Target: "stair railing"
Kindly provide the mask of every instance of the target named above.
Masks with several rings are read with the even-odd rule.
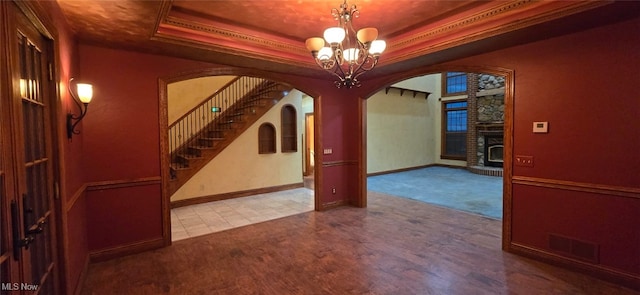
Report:
[[[246,111],[250,112],[252,106],[260,103],[259,98],[264,97],[263,93],[276,90],[277,84],[261,78],[241,76],[231,81],[224,87],[204,100],[198,105],[174,122],[169,128],[169,145],[171,156],[172,168],[186,168],[186,163],[179,161],[178,156],[186,157],[193,156],[187,151],[191,147],[206,147],[206,143],[198,142],[205,138],[212,139],[223,136],[224,132],[232,128],[235,122],[241,122]]]

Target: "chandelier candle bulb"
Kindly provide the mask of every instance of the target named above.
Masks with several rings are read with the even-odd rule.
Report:
[[[351,62],[357,60],[359,56],[360,50],[355,48],[350,48],[344,51],[344,57],[346,61]]]
[[[317,52],[321,50],[324,46],[325,45],[325,41],[322,38],[318,37],[314,37],[307,39],[305,43],[307,49],[312,52]]]
[[[378,34],[378,30],[375,28],[364,28],[360,30],[359,30],[357,34],[358,39],[361,43],[366,44],[370,43],[377,39]]]
[[[369,49],[369,53],[375,56],[376,55],[380,55],[386,48],[386,42],[382,40],[376,40],[372,42]]]
[[[344,29],[339,27],[333,27],[325,30],[324,35],[325,40],[330,44],[332,45],[341,43],[344,40],[346,33]]]
[[[331,59],[333,55],[333,51],[328,47],[323,47],[319,50],[317,58],[322,61],[330,60]]]

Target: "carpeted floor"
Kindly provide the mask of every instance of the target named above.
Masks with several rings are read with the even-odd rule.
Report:
[[[497,219],[502,219],[502,213],[503,181],[502,177],[478,175],[463,169],[440,167],[429,167],[421,169],[382,175],[368,177],[368,190],[417,200],[436,205],[478,214]]]

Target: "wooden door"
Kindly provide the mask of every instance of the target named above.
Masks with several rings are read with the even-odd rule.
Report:
[[[13,294],[55,294],[57,289],[57,276],[55,258],[55,227],[53,195],[54,191],[53,162],[55,158],[52,151],[51,103],[55,101],[52,89],[53,85],[51,68],[51,41],[43,36],[12,1],[3,8],[4,16],[9,16],[3,25],[9,34],[1,38],[7,42],[2,54],[6,57],[6,69],[3,74],[1,102],[2,138],[0,171],[0,181],[2,192],[2,209],[0,213],[3,221],[0,244],[2,244],[2,264],[0,268],[2,280],[2,291],[9,291]]]
[[[305,132],[306,136],[305,143],[305,148],[304,152],[305,156],[305,171],[304,176],[312,175],[314,171],[314,165],[315,167],[314,158],[314,127],[313,123],[314,121],[314,117],[313,113],[305,113]]]

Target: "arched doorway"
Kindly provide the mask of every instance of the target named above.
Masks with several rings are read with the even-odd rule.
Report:
[[[499,68],[481,67],[462,67],[458,66],[445,68],[441,67],[421,69],[416,69],[410,73],[390,78],[384,80],[385,87],[379,88],[365,97],[370,97],[379,91],[384,91],[394,84],[407,79],[424,75],[445,72],[485,73],[497,76],[504,77],[504,111],[503,138],[503,178],[502,199],[503,231],[502,245],[503,250],[511,239],[511,193],[512,189],[511,184],[512,175],[513,125],[513,88],[514,74],[512,70]],[[360,171],[363,176],[361,185],[363,188],[360,197],[361,203],[366,204],[367,193],[367,181],[366,179],[367,171]],[[361,131],[361,135],[366,141],[368,128],[366,125],[366,114],[363,114],[365,118]],[[365,148],[362,154],[361,162],[367,163],[368,148],[368,144],[364,144]]]
[[[163,210],[163,234],[166,246],[171,243],[171,223],[172,193],[176,190],[171,187],[172,175],[172,151],[176,148],[170,143],[177,140],[170,138],[169,134],[170,118],[179,120],[180,115],[172,114],[168,107],[169,103],[169,97],[168,84],[197,79],[208,79],[214,77],[224,80],[224,76],[233,77],[247,77],[261,81],[272,81],[277,84],[288,85],[289,89],[282,89],[278,88],[262,90],[246,90],[246,85],[240,86],[248,96],[265,92],[281,92],[282,101],[278,97],[272,100],[268,98],[254,104],[247,110],[250,115],[261,116],[260,106],[268,104],[268,108],[272,107],[277,115],[269,119],[277,137],[276,143],[283,148],[277,148],[275,153],[269,153],[270,155],[261,154],[258,149],[258,135],[251,137],[251,142],[256,141],[255,151],[238,151],[237,155],[226,156],[230,162],[222,166],[236,174],[239,179],[250,179],[255,186],[248,185],[247,189],[235,188],[232,192],[214,193],[213,194],[205,192],[206,196],[200,196],[191,200],[186,200],[185,204],[205,202],[209,199],[220,200],[289,189],[303,186],[302,175],[302,156],[297,144],[291,142],[297,138],[289,138],[287,147],[283,146],[284,138],[281,110],[287,109],[291,113],[295,114],[296,118],[288,118],[294,121],[287,124],[297,123],[296,125],[303,121],[300,103],[291,103],[290,96],[301,97],[305,95],[311,99],[313,108],[318,107],[316,99],[286,83],[277,82],[269,79],[260,78],[261,73],[249,73],[234,69],[206,69],[162,79],[160,79],[160,104],[161,148],[163,191],[163,201],[162,206]],[[257,177],[267,175],[272,178],[278,178],[272,167],[269,167],[273,158],[282,158],[294,159],[294,168],[283,170],[296,170],[295,175],[300,178],[299,182],[290,182],[275,185],[263,183]],[[194,124],[193,121],[209,118],[210,113],[222,112],[226,110],[237,110],[230,98],[224,97],[220,102],[213,105],[207,105],[205,111],[199,111],[195,119],[186,124]],[[246,160],[246,155],[252,156],[256,161],[260,160],[263,164],[261,169],[246,169],[238,168],[238,163]],[[206,190],[208,186],[215,186],[225,180],[218,178],[213,181],[204,181],[195,190]],[[224,116],[225,123],[242,124],[249,126],[256,125],[240,117],[236,120]],[[222,133],[215,133],[218,135],[207,135],[206,139],[214,141],[220,139]],[[311,192],[311,200],[310,204],[312,211],[317,198],[317,193]],[[190,131],[179,131],[183,134],[191,134],[196,132]],[[240,181],[226,181],[237,186]],[[281,102],[289,99],[282,107],[277,107]],[[242,131],[243,134],[231,134],[233,136],[245,136]],[[259,175],[251,176],[251,173],[255,174],[264,171]],[[219,84],[231,83],[223,81]],[[280,174],[282,169],[276,169]],[[315,172],[315,176],[322,173]],[[212,122],[217,119],[208,119]],[[210,149],[213,145],[205,147]],[[291,108],[296,111],[291,112]],[[229,136],[229,132],[224,136]],[[181,146],[179,142],[176,146]],[[264,82],[258,82],[257,85]]]

